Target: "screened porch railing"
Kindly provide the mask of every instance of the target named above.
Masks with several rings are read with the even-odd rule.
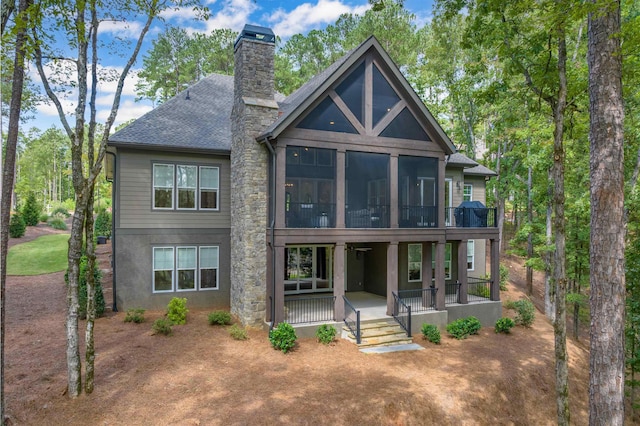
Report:
[[[285,225],[289,228],[335,228],[335,213],[336,205],[333,203],[315,203],[311,202],[307,203],[289,202],[285,202]]]

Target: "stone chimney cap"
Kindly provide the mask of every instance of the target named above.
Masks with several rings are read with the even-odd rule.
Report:
[[[238,44],[241,39],[255,40],[273,44],[275,44],[275,35],[271,29],[269,28],[254,25],[246,24],[243,29],[240,33],[237,39],[234,44],[234,50]]]

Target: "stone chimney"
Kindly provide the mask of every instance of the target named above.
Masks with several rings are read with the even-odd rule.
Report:
[[[269,156],[267,149],[255,140],[258,135],[278,118],[278,107],[274,97],[274,64],[275,36],[270,29],[246,24],[235,43],[234,102],[231,118],[232,141],[231,152],[231,312],[237,316],[244,325],[259,327],[264,324],[268,302],[266,298],[267,272],[267,252],[266,235],[268,224],[268,178]]]

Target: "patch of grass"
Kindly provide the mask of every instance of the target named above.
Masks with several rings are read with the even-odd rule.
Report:
[[[67,255],[69,235],[65,234],[56,234],[39,237],[35,240],[17,245],[9,249],[7,260],[7,274],[25,276],[46,274],[55,272],[64,271],[67,267]]]

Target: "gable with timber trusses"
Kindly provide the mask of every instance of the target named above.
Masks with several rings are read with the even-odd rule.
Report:
[[[350,139],[390,138],[385,144],[395,144],[391,139],[427,142],[433,149],[449,154],[455,152],[455,147],[393,62],[375,38],[371,37],[281,102],[281,117],[260,136],[259,140],[274,139],[286,131],[314,131],[339,133],[353,135]]]

